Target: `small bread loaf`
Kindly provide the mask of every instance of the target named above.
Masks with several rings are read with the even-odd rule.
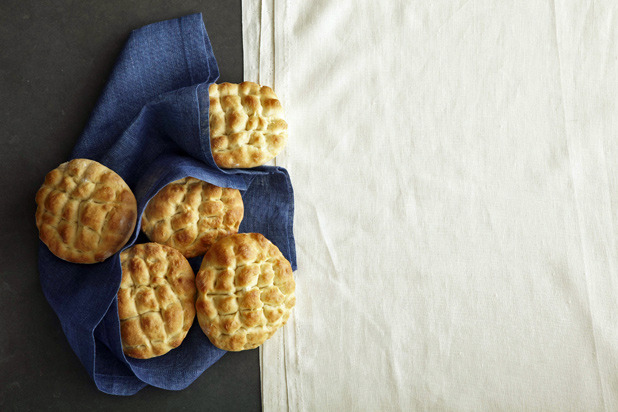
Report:
[[[196,306],[200,327],[214,345],[227,351],[238,351],[256,348],[269,338],[288,320],[291,310],[295,304],[295,282],[290,264],[276,246],[260,234],[238,234],[223,238],[211,247],[204,258],[196,278],[198,297]]]
[[[222,188],[197,179],[192,177],[188,177],[171,183],[166,186],[153,197],[149,202],[142,217],[142,229],[151,241],[167,245],[176,248],[187,258],[203,255],[209,247],[221,237],[236,233],[244,214],[243,202],[239,191],[235,189]]]
[[[195,318],[195,300],[196,296],[195,275],[186,258],[178,251],[170,247],[154,243],[136,245],[120,253],[122,268],[122,279],[118,295],[118,306],[123,350],[126,355],[136,358],[145,359],[162,355],[179,346],[186,336]]]
[[[136,224],[137,210],[136,200],[131,190],[121,177],[110,169],[95,161],[86,159],[75,159],[61,165],[47,174],[44,182],[36,195],[36,222],[41,240],[47,245],[51,252],[60,258],[75,263],[92,263],[101,262],[120,250],[130,237]]]
[[[215,162],[222,168],[250,168],[262,165],[274,158],[283,148],[287,141],[287,124],[285,120],[282,106],[275,93],[270,87],[262,86],[252,82],[244,82],[239,84],[224,83],[218,84],[212,84],[209,88],[210,105],[209,114],[210,136],[211,149]]]

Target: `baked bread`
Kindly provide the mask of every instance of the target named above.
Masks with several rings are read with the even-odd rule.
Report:
[[[40,238],[48,247],[52,253],[62,259],[76,263],[92,263],[101,262],[120,250],[130,237],[136,224],[137,210],[136,200],[131,190],[121,177],[110,169],[95,161],[87,159],[74,159],[61,165],[47,174],[44,182],[36,195],[37,210],[35,215]]]
[[[210,140],[212,155],[217,165],[222,168],[250,168],[262,165],[274,158],[283,148],[287,141],[287,124],[283,117],[283,108],[275,93],[270,87],[262,86],[252,82],[244,82],[239,84],[224,83],[218,84],[212,84],[209,88],[210,105],[209,114]]]
[[[176,248],[187,258],[203,255],[209,247],[221,237],[236,233],[244,214],[243,202],[239,191],[235,189],[222,188],[197,179],[192,177],[188,177],[168,184],[150,200],[142,217],[142,229],[151,241],[167,245]]]
[[[196,307],[200,327],[214,345],[227,351],[238,351],[256,348],[269,338],[282,326],[287,322],[291,310],[295,304],[295,283],[290,263],[286,260],[277,247],[259,233],[233,235],[223,238],[211,247],[204,258],[196,278],[198,296]]]
[[[136,358],[145,359],[162,355],[179,346],[187,334],[195,318],[195,300],[196,296],[195,275],[186,258],[178,251],[170,247],[154,243],[136,245],[120,253],[122,268],[122,279],[118,295],[118,309],[123,350],[126,355]]]

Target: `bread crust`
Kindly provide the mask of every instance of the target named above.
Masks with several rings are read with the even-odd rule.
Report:
[[[87,159],[74,159],[62,164],[48,173],[43,184],[36,194],[37,209],[35,215],[40,238],[48,247],[51,252],[60,258],[70,262],[87,264],[101,262],[120,250],[127,242],[134,230],[137,216],[137,206],[135,197],[130,188],[118,174],[98,162]]]
[[[287,142],[288,126],[284,118],[284,113],[281,103],[272,89],[267,86],[261,86],[252,82],[244,82],[239,84],[225,83],[213,84],[209,87],[210,107],[209,112],[210,140],[212,155],[217,165],[222,168],[250,168],[263,165],[274,158],[283,148]]]
[[[222,188],[192,177],[187,177],[168,184],[149,201],[142,217],[142,229],[151,241],[167,245],[178,249],[185,257],[190,258],[204,254],[219,238],[236,233],[244,215],[244,206],[240,192],[236,189]]]
[[[118,309],[123,350],[125,354],[133,358],[146,359],[162,355],[179,346],[186,336],[195,318],[195,300],[196,296],[195,275],[187,259],[177,249],[155,243],[145,243],[136,245],[120,253],[122,268],[122,279],[118,295]]]
[[[230,351],[238,351],[256,348],[269,338],[282,326],[286,323],[295,304],[295,283],[291,266],[275,245],[259,233],[244,233],[225,237],[212,246],[205,256],[196,278],[198,295],[196,307],[200,327],[212,343],[219,348]]]

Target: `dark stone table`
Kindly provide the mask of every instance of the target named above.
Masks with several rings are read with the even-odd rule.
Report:
[[[258,410],[261,406],[258,350],[227,354],[184,391],[174,392],[147,387],[133,397],[116,397],[99,392],[66,341],[57,318],[43,296],[40,286],[37,265],[38,235],[34,219],[35,206],[34,197],[46,173],[67,159],[91,112],[119,53],[131,30],[150,23],[202,11],[221,73],[220,81],[243,81],[242,56],[241,1],[156,0],[133,2],[116,0],[94,1],[64,0],[51,1],[3,0],[0,4],[0,133],[2,144],[0,151],[0,237],[2,244],[0,251],[0,410],[214,410]]]

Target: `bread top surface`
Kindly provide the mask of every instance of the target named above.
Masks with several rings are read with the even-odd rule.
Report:
[[[195,275],[187,259],[178,251],[168,246],[152,243],[134,245],[120,254],[122,269],[122,279],[118,295],[118,310],[121,328],[122,347],[126,355],[136,358],[145,359],[159,356],[180,345],[186,336],[195,318],[195,300],[196,296]]]
[[[36,195],[37,210],[35,215],[40,238],[57,257],[75,263],[92,263],[101,262],[120,250],[130,237],[136,224],[137,210],[136,200],[131,190],[121,177],[110,169],[95,161],[87,159],[74,159],[59,166],[47,174],[44,182]]]
[[[281,104],[273,90],[267,86],[261,86],[252,82],[245,82],[238,84],[227,83],[213,84],[209,87],[210,106],[209,117],[211,151],[215,162],[222,168],[250,168],[262,165],[273,159],[283,148],[287,142],[288,126],[284,118],[284,112]]]
[[[219,187],[192,177],[188,177],[171,183],[167,185],[150,200],[142,217],[142,229],[151,241],[167,245],[177,249],[188,258],[202,255],[221,237],[236,233],[244,214],[243,202],[239,190]]]
[[[252,349],[260,345],[274,334],[278,328],[285,324],[295,303],[295,283],[291,266],[276,246],[259,233],[245,233],[225,237],[212,246],[206,254],[196,278],[198,297],[196,306],[200,327],[214,345],[224,350],[233,351]]]

